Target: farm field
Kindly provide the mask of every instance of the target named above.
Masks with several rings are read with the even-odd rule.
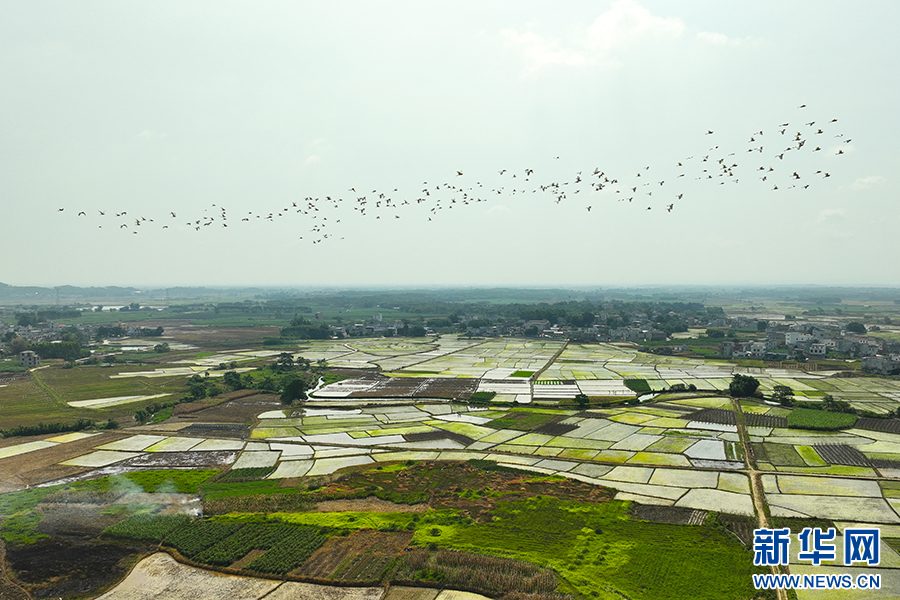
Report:
[[[900,429],[889,419],[860,419],[850,428],[828,431],[790,428],[791,410],[747,399],[736,416],[731,398],[721,395],[735,373],[749,370],[731,364],[642,354],[625,347],[507,339],[448,340],[366,340],[307,342],[294,355],[373,371],[371,376],[344,379],[320,389],[304,406],[282,407],[275,396],[257,395],[244,402],[199,406],[188,415],[118,431],[49,435],[0,441],[0,473],[10,491],[31,485],[58,495],[60,487],[161,469],[205,468],[224,472],[217,480],[203,483],[203,511],[233,535],[197,551],[172,546],[188,559],[244,573],[301,573],[303,562],[327,552],[349,552],[357,558],[327,575],[335,580],[374,581],[400,573],[436,572],[454,582],[464,561],[485,565],[485,554],[552,569],[522,578],[557,582],[545,589],[582,598],[596,597],[675,598],[701,568],[679,554],[678,548],[706,544],[711,549],[705,557],[736,577],[713,582],[701,597],[753,598],[749,585],[746,532],[755,517],[747,459],[738,431],[742,426],[757,469],[764,471],[762,493],[773,519],[819,519],[848,526],[861,521],[883,527],[900,526]],[[871,378],[837,379],[826,374],[751,369],[765,389],[788,384],[799,398],[827,392],[893,411],[893,381]],[[146,500],[177,488],[158,484],[115,501],[115,520],[146,513],[127,527],[158,531],[149,524],[170,509]],[[183,379],[155,377],[159,371],[128,367],[121,373],[134,375],[102,384],[105,393],[85,392],[75,402],[104,401],[112,410],[128,393],[111,394],[114,385],[141,383],[147,397],[159,382],[183,385]],[[5,516],[14,540],[28,540],[51,511],[25,508]],[[207,354],[174,369],[207,369],[225,359],[246,364],[273,356],[241,349]],[[507,474],[519,488],[500,482],[468,481],[459,468]],[[285,526],[299,547],[308,541],[307,554],[263,542]],[[553,536],[525,534],[521,514],[535,527],[548,514],[557,525]],[[662,391],[675,384],[696,385],[698,392],[649,394],[638,404],[632,389]],[[51,375],[40,380],[64,400],[68,383]],[[375,546],[406,548],[417,548],[403,561]],[[495,392],[485,404],[463,401],[476,391]],[[720,539],[718,523],[744,523]],[[633,520],[636,514],[668,515],[660,520]],[[588,406],[574,406],[578,393],[592,398]],[[340,502],[342,513],[328,512],[326,502]],[[117,494],[125,479],[102,493]],[[602,504],[582,505],[589,497],[602,498]],[[90,369],[75,369],[87,384]],[[22,456],[37,466],[24,472]],[[13,544],[13,559],[23,551]]]

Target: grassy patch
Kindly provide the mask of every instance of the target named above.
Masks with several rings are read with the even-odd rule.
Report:
[[[646,380],[642,379],[625,379],[623,383],[630,389],[638,394],[652,391],[650,385]]]
[[[796,429],[825,430],[835,430],[849,428],[856,422],[857,416],[853,414],[801,408],[795,408],[787,415],[788,427]]]
[[[764,443],[763,445],[770,462],[776,466],[803,467],[808,465],[792,445],[768,443]]]
[[[254,467],[238,469],[234,469],[230,471],[219,481],[223,483],[230,483],[254,481],[258,481],[263,479],[274,471],[275,466],[268,466],[266,467]]]
[[[139,513],[105,529],[103,535],[114,537],[160,542],[173,531],[189,523],[191,519],[188,515],[159,515]]]
[[[604,597],[654,598],[659,600],[693,598],[753,597],[752,578],[752,554],[722,530],[710,526],[687,527],[657,523],[639,523],[627,517],[628,503],[616,502],[593,504],[561,501],[550,497],[534,497],[529,499],[501,502],[489,523],[441,528],[440,536],[432,536],[429,542],[444,547],[505,556],[552,567],[585,598],[594,597],[593,592],[602,592]]]
[[[534,375],[535,371],[521,370],[517,370],[508,377],[513,377],[528,378]]]
[[[560,418],[556,415],[538,412],[526,411],[512,411],[501,417],[493,420],[485,424],[485,426],[497,429],[508,429],[520,431],[531,431],[540,427],[551,423]]]
[[[37,532],[35,528],[39,524],[42,519],[42,515],[36,512],[26,511],[6,518],[0,525],[0,537],[7,543],[21,545],[34,543],[41,539],[48,538],[48,535]]]

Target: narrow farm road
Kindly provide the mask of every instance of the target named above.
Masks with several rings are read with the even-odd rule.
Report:
[[[731,398],[740,441],[743,452],[745,467],[750,480],[751,494],[758,521],[758,528],[769,528],[769,521],[768,516],[769,512],[761,479],[761,474],[756,467],[755,457],[752,452],[748,433],[746,429],[746,422],[738,398]],[[774,566],[769,567],[773,575],[783,574],[790,574],[787,566]],[[786,589],[778,588],[776,592],[778,600],[788,600],[788,595]]]

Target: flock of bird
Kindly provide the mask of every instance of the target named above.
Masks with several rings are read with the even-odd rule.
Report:
[[[465,175],[462,170],[454,170],[450,180],[440,183],[424,181],[414,194],[401,193],[397,188],[364,190],[351,187],[343,194],[299,199],[272,212],[264,211],[235,214],[214,203],[199,214],[178,217],[182,211],[169,210],[161,217],[149,218],[143,214],[97,210],[98,228],[111,227],[137,234],[151,228],[192,230],[199,233],[210,227],[233,228],[255,222],[270,223],[301,214],[306,222],[299,238],[315,244],[338,238],[339,224],[350,215],[373,219],[400,219],[412,213],[408,208],[418,206],[429,222],[435,220],[443,212],[500,198],[507,200],[516,195],[546,195],[556,204],[566,201],[577,201],[589,213],[606,200],[633,203],[643,210],[661,209],[671,213],[697,185],[733,185],[743,181],[756,179],[773,192],[793,189],[806,190],[816,181],[831,177],[827,168],[805,168],[794,158],[801,156],[843,155],[852,140],[836,130],[837,118],[821,121],[783,122],[774,127],[752,131],[743,147],[725,148],[719,145],[714,130],[707,130],[703,136],[706,148],[701,152],[679,158],[659,169],[646,165],[627,173],[610,174],[599,166],[575,172],[564,181],[541,181],[534,168],[500,169],[493,185],[486,185]],[[78,218],[89,217],[88,210],[76,212]]]

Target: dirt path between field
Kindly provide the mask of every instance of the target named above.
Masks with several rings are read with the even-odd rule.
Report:
[[[732,403],[736,418],[736,424],[743,453],[746,470],[750,480],[751,494],[758,521],[758,528],[769,528],[768,510],[761,478],[761,474],[756,468],[755,460],[753,456],[742,410],[738,398],[732,398]],[[783,574],[789,574],[789,569],[787,565],[779,566],[770,566],[773,575]],[[778,600],[788,600],[787,589],[777,588],[776,593]]]

